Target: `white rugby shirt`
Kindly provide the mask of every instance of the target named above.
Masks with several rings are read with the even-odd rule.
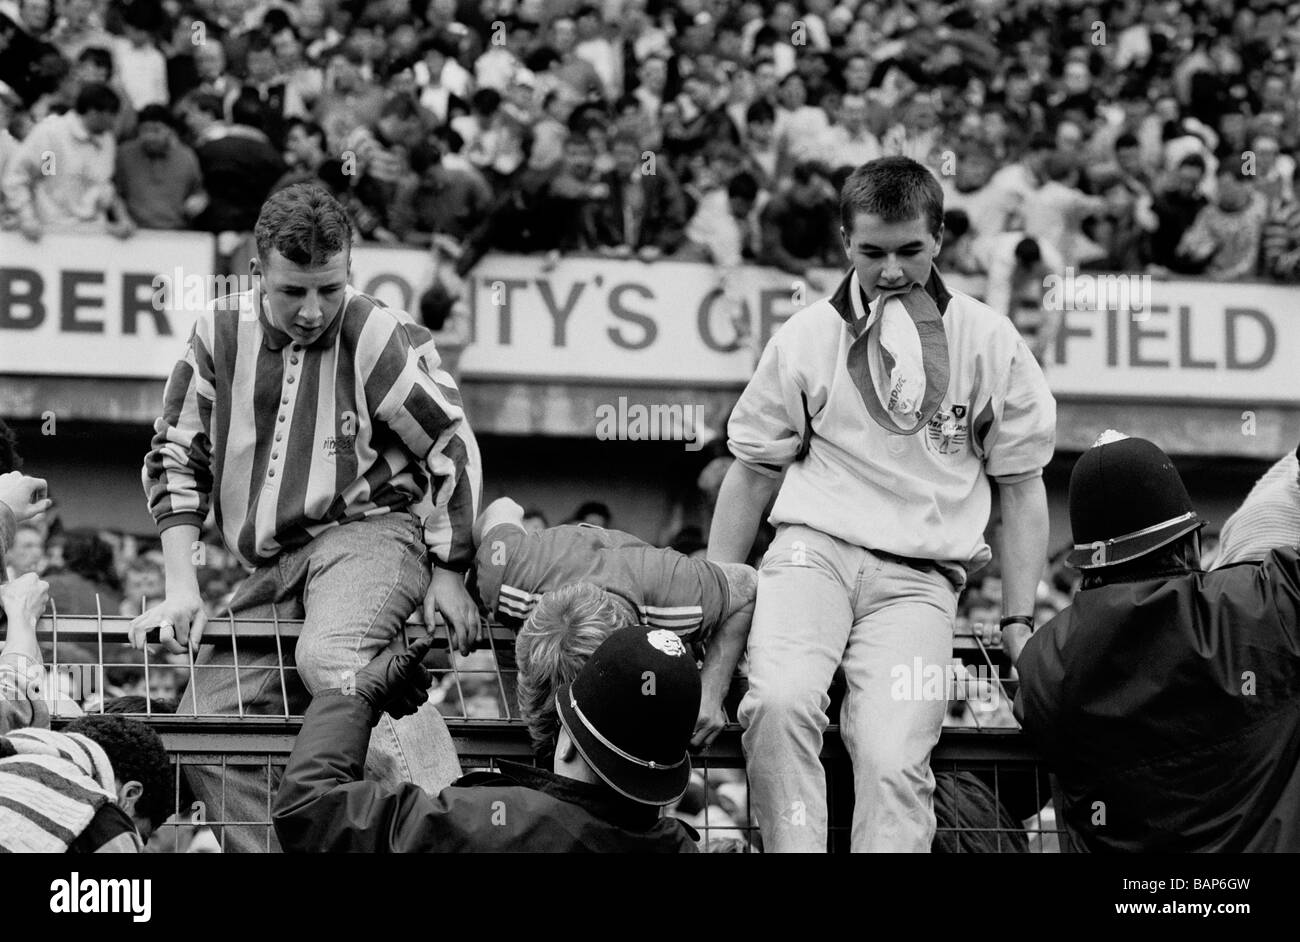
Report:
[[[787,471],[769,520],[773,525],[802,524],[859,546],[896,555],[959,565],[969,572],[982,567],[992,556],[983,536],[991,506],[990,477],[1009,484],[1040,476],[1055,447],[1056,405],[1040,367],[1010,320],[968,295],[947,289],[934,269],[925,288],[940,312],[949,355],[949,383],[935,416],[913,435],[895,434],[873,420],[847,368],[848,351],[858,333],[875,325],[879,311],[871,308],[863,329],[853,330],[868,309],[861,293],[856,316],[851,291],[860,291],[855,272],[847,274],[833,294],[797,312],[773,334],[728,423],[729,446],[736,458],[758,473],[775,478]]]

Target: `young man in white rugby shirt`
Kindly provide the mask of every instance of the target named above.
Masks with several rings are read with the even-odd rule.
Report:
[[[943,192],[925,166],[905,157],[886,157],[860,166],[846,182],[841,199],[842,239],[853,268],[833,294],[798,312],[772,337],[729,422],[730,449],[737,458],[722,486],[710,537],[709,558],[721,562],[745,560],[767,501],[778,495],[770,517],[778,532],[760,570],[755,614],[748,643],[749,690],[739,710],[754,806],[768,852],[827,850],[825,775],[819,762],[832,676],[842,664],[848,684],[839,722],[854,767],[855,805],[851,845],[854,851],[927,851],[935,830],[929,755],[941,732],[945,702],[892,697],[894,671],[949,663],[957,596],[968,575],[992,558],[983,536],[992,505],[989,479],[997,480],[1003,520],[1003,634],[1019,643],[1032,628],[1035,592],[1047,553],[1048,509],[1041,472],[1055,450],[1055,403],[1035,359],[1008,319],[966,295],[948,290],[932,265],[942,243]]]

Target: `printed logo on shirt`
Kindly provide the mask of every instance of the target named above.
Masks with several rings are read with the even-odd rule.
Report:
[[[969,411],[968,404],[955,404],[948,407],[941,407],[931,419],[927,425],[925,436],[928,445],[935,453],[945,456],[953,456],[963,451],[969,438]]]
[[[345,454],[354,449],[356,435],[341,435],[325,438],[321,446],[325,457],[337,457],[340,453]]]

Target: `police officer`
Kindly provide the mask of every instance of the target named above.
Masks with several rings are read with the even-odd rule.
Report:
[[[1150,441],[1108,432],[1076,463],[1069,486],[1069,508],[1075,546],[1067,561],[1084,575],[1074,603],[1025,642],[1022,651],[1008,648],[1022,679],[1014,711],[1060,781],[1065,827],[1089,851],[1300,851],[1300,553],[1295,545],[1270,551],[1261,562],[1243,562],[1206,573],[1200,570],[1199,530],[1205,523],[1195,512],[1180,476],[1165,453]]]
[[[285,772],[271,815],[285,851],[428,852],[482,851],[571,852],[696,852],[695,833],[679,820],[659,817],[659,807],[677,801],[686,790],[691,770],[687,749],[698,713],[701,693],[699,674],[681,639],[667,629],[633,627],[614,632],[590,657],[573,682],[560,688],[555,699],[562,726],[551,772],[501,760],[499,773],[474,773],[434,796],[409,783],[396,787],[361,780],[370,731],[385,710],[396,718],[413,712],[426,700],[431,674],[420,664],[432,641],[426,637],[402,654],[381,656],[356,674],[354,688],[327,691],[313,699]]]

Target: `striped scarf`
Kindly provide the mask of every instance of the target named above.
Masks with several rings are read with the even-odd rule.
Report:
[[[24,729],[0,738],[0,852],[64,853],[90,823],[102,805],[116,801],[116,785],[112,767],[102,747],[81,734],[66,734],[43,729]]]

